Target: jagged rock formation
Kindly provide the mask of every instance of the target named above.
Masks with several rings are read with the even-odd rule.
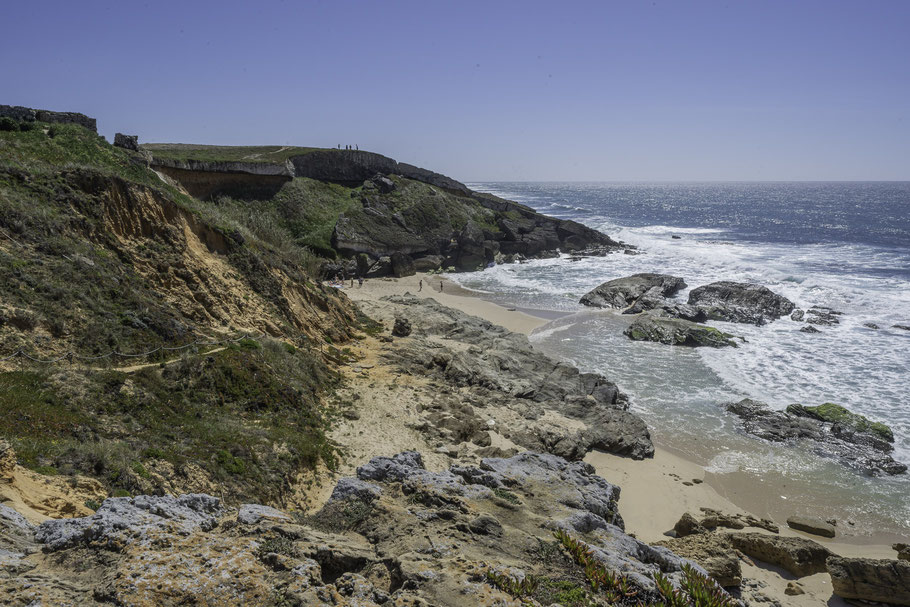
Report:
[[[363,304],[366,313],[391,325],[396,317],[407,318],[412,328],[410,336],[385,345],[382,356],[403,372],[431,377],[439,386],[439,396],[416,424],[428,433],[443,436],[456,443],[467,440],[483,446],[490,445],[490,431],[522,448],[549,452],[571,459],[580,459],[591,449],[595,448],[639,459],[653,455],[653,447],[645,423],[629,411],[627,398],[611,382],[596,374],[582,373],[567,364],[557,362],[533,349],[526,337],[426,299],[405,295],[384,298],[380,304]],[[454,399],[446,394],[459,387],[470,390]]]
[[[664,299],[673,296],[680,290],[686,287],[685,281],[681,278],[673,276],[653,273],[642,273],[608,281],[603,283],[583,296],[579,303],[588,306],[594,307],[623,309],[627,313],[636,313],[654,308],[664,303]]]
[[[92,118],[80,113],[70,112],[58,112],[46,110],[28,108],[21,106],[0,105],[0,117],[7,117],[20,122],[40,122],[62,124],[76,124],[85,128],[93,132],[97,132],[97,128],[96,119]]]
[[[741,418],[743,431],[769,441],[778,442],[793,440],[809,440],[818,454],[839,460],[848,466],[868,475],[888,474],[892,475],[906,472],[908,466],[894,460],[890,454],[893,449],[893,435],[888,441],[891,429],[883,430],[878,423],[873,431],[873,424],[864,418],[862,423],[854,419],[855,413],[849,416],[839,415],[837,419],[842,421],[828,421],[816,413],[809,413],[815,408],[808,408],[797,405],[788,407],[786,412],[772,410],[763,403],[749,399],[744,399],[736,403],[728,403],[725,408]]]
[[[19,575],[0,577],[0,592],[16,606],[40,602],[47,604],[83,604],[176,605],[203,601],[211,605],[275,603],[312,606],[441,605],[513,605],[513,598],[486,580],[488,571],[520,579],[534,575],[543,591],[552,583],[575,589],[576,596],[596,597],[577,566],[552,536],[559,529],[589,544],[595,561],[626,576],[640,601],[655,600],[653,573],[661,572],[678,584],[685,561],[665,548],[650,546],[625,534],[616,511],[619,489],[593,474],[589,465],[531,452],[509,459],[484,459],[479,467],[457,466],[436,473],[425,469],[419,453],[410,452],[390,458],[375,458],[358,470],[357,478],[341,480],[326,507],[311,517],[250,517],[250,504],[238,512],[224,507],[217,498],[201,495],[160,498],[145,496],[106,500],[96,514],[86,518],[49,521],[36,529],[26,525],[18,532],[33,551],[39,545],[47,555],[18,553],[16,565],[0,560],[3,572],[15,567]],[[0,541],[9,534],[0,530]]]
[[[793,303],[763,286],[729,281],[720,281],[691,290],[687,303],[703,310],[709,319],[750,324],[761,325],[791,313],[795,307]]]

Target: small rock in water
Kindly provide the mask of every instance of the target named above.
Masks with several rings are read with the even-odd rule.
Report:
[[[805,315],[805,312],[801,309],[796,309],[791,313],[790,318],[794,321],[802,321]]]
[[[800,332],[813,334],[817,333],[821,333],[821,331],[811,325],[808,325],[801,328]]]
[[[876,323],[870,322],[868,322],[863,324],[863,326],[872,329],[879,329],[880,327]]]
[[[835,529],[833,525],[823,520],[810,517],[791,517],[787,519],[787,523],[790,528],[811,534],[829,538],[835,537],[836,533]]]
[[[892,325],[892,328],[901,329],[901,330],[910,331],[910,326],[906,325],[898,324],[894,324],[896,325]]]
[[[677,235],[672,235],[671,238],[674,239],[681,239],[681,236]]]

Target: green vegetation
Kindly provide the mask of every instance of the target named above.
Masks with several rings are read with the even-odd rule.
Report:
[[[880,422],[873,422],[864,416],[852,412],[840,405],[833,403],[825,403],[818,406],[806,406],[795,404],[787,407],[787,412],[796,415],[812,417],[826,422],[837,423],[858,432],[867,432],[872,433],[889,442],[894,442],[893,432],[890,427]]]
[[[520,499],[513,493],[505,489],[501,488],[494,488],[493,492],[495,496],[511,504],[516,505],[521,503]]]
[[[282,535],[273,535],[268,537],[260,543],[256,550],[257,557],[261,559],[267,555],[273,553],[295,558],[300,556],[299,552],[291,539]]]
[[[176,467],[196,462],[234,498],[279,500],[296,473],[323,463],[333,469],[336,450],[324,434],[330,418],[319,402],[322,394],[337,382],[336,376],[307,348],[290,351],[278,342],[267,342],[263,348],[239,344],[206,356],[189,356],[166,368],[149,367],[130,374],[108,370],[87,373],[36,371],[0,373],[0,435],[11,442],[23,464],[37,470],[48,470],[51,466],[61,473],[82,473],[97,477],[111,489],[138,489],[151,477],[148,463],[161,458]],[[142,461],[136,461],[136,453],[143,454]]]
[[[227,162],[231,161],[257,163],[283,163],[289,158],[324,149],[331,152],[332,148],[295,147],[291,146],[224,146],[193,144],[150,143],[141,145],[142,149],[150,151],[154,157],[182,161],[192,160],[207,162]]]
[[[352,530],[356,530],[358,526],[370,516],[373,511],[373,503],[353,497],[330,502],[314,515],[303,515],[299,516],[301,524],[308,525],[320,530],[335,533],[339,533]]]

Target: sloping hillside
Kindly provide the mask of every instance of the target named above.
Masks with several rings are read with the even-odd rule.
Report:
[[[331,361],[345,355],[333,345],[345,342],[360,331],[356,311],[344,297],[314,281],[319,259],[254,214],[230,214],[178,191],[133,157],[79,125],[32,122],[0,132],[0,363],[0,436],[11,440],[23,464],[46,473],[84,473],[100,479],[111,493],[203,490],[217,484],[229,495],[281,502],[300,470],[334,462],[334,451],[323,433],[328,425],[324,396],[336,382]]]

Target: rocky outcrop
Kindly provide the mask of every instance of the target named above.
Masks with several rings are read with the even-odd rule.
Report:
[[[832,554],[828,549],[814,541],[802,538],[788,537],[749,532],[751,533],[732,533],[728,534],[730,541],[734,547],[750,557],[781,567],[796,577],[802,577],[826,571],[826,561]]]
[[[114,139],[113,145],[125,149],[138,152],[139,151],[138,136],[132,135],[127,135],[120,133],[116,133]]]
[[[837,556],[830,556],[827,561],[827,568],[830,575],[834,594],[842,598],[885,603],[889,605],[910,605],[910,563],[898,560],[855,558],[848,558]]]
[[[810,441],[815,451],[822,456],[839,460],[846,465],[868,475],[899,474],[906,472],[908,466],[894,460],[890,454],[894,446],[875,432],[857,429],[857,426],[849,426],[839,421],[831,422],[816,416],[804,414],[807,408],[798,405],[789,407],[786,412],[772,410],[763,403],[749,399],[744,399],[736,403],[728,403],[725,408],[742,419],[742,427],[745,432],[773,442],[800,440]]]
[[[97,133],[97,128],[96,119],[92,118],[80,113],[70,112],[56,112],[47,110],[35,109],[19,106],[0,105],[0,117],[6,117],[11,118],[20,122],[34,122],[36,121],[50,123],[67,124],[77,124]]]
[[[421,269],[452,267],[462,270],[476,270],[496,261],[516,257],[543,257],[556,255],[558,250],[587,254],[604,254],[629,248],[592,229],[575,222],[547,217],[525,206],[486,194],[476,193],[451,178],[371,152],[352,150],[301,150],[283,162],[256,160],[251,153],[246,160],[217,160],[194,159],[193,155],[231,158],[231,154],[215,147],[177,144],[145,144],[141,149],[151,155],[151,166],[184,187],[192,195],[203,200],[223,195],[244,199],[275,198],[287,183],[297,177],[346,185],[360,202],[338,214],[331,237],[331,247],[343,256],[367,255],[373,260],[398,254],[414,260],[422,259]],[[426,261],[438,257],[441,261],[427,265]],[[336,201],[335,207],[347,206]]]
[[[665,298],[672,296],[687,285],[682,278],[667,275],[651,273],[642,273],[608,281],[603,283],[583,296],[579,303],[593,307],[626,309],[635,306],[637,311],[641,311],[655,308],[665,302]]]
[[[628,327],[623,331],[626,336],[635,341],[651,341],[671,345],[694,347],[704,346],[713,347],[737,346],[734,336],[723,332],[715,328],[676,318],[672,318],[649,312],[641,315]]]
[[[791,313],[795,307],[792,302],[760,285],[727,281],[720,281],[694,289],[689,293],[688,303],[703,310],[709,319],[750,324],[761,325]]]
[[[700,519],[689,513],[684,513],[674,527],[675,537],[685,537],[689,535],[714,531],[719,528],[742,529],[749,527],[761,528],[774,533],[779,533],[779,527],[768,519],[759,519],[749,514],[727,514],[714,509],[701,507],[702,515]]]
[[[593,448],[640,459],[654,454],[647,427],[642,420],[628,411],[628,399],[607,379],[599,375],[580,372],[572,366],[558,362],[534,350],[526,337],[444,306],[433,300],[404,295],[388,297],[375,304],[364,302],[361,307],[368,315],[392,326],[396,317],[407,318],[413,328],[409,338],[385,344],[382,357],[402,372],[432,379],[436,396],[433,403],[425,408],[415,426],[427,435],[453,443],[469,442],[481,447],[489,444],[491,432],[523,448],[549,452],[573,460],[580,459]]]
[[[136,542],[146,542],[163,532],[171,532],[185,536],[197,530],[211,530],[216,524],[218,515],[221,511],[221,504],[219,499],[203,494],[187,494],[176,498],[169,496],[140,496],[133,498],[107,498],[96,513],[88,517],[45,521],[37,529],[35,535],[37,541],[52,551],[84,544],[97,544],[114,549]]]
[[[161,498],[142,496],[106,500],[94,517],[46,522],[38,537],[51,558],[23,554],[28,576],[0,576],[0,594],[23,604],[116,604],[169,606],[191,604],[278,604],[348,607],[376,607],[380,605],[517,605],[497,579],[535,580],[534,588],[576,579],[563,589],[588,602],[604,598],[585,581],[585,571],[570,556],[559,537],[582,544],[597,566],[623,576],[636,601],[654,603],[658,598],[654,575],[660,573],[679,586],[687,561],[662,546],[651,546],[626,534],[616,508],[620,489],[594,474],[590,465],[536,453],[482,460],[478,467],[461,465],[435,472],[425,469],[420,453],[410,452],[373,459],[358,469],[357,477],[341,480],[325,507],[308,517],[295,517],[264,506],[246,503],[238,513],[221,508],[217,498],[202,495]],[[546,595],[531,594],[525,597],[541,602]]]
[[[696,562],[705,569],[710,576],[720,585],[724,587],[737,587],[742,583],[742,571],[739,557],[726,534],[700,533],[658,542],[657,545],[670,549],[673,553]]]

